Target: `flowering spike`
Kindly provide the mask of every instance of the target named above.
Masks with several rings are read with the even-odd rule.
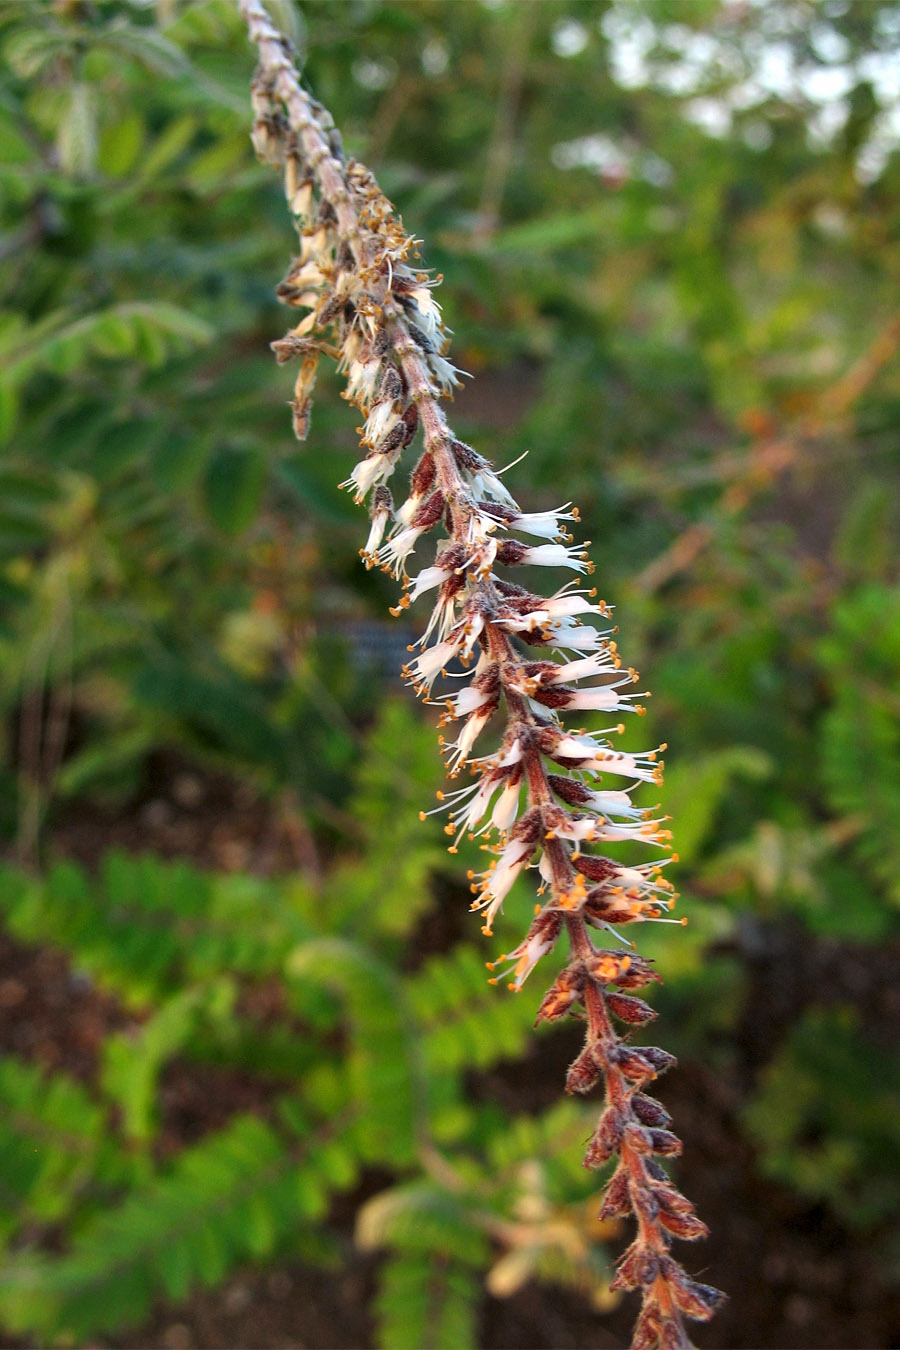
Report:
[[[460,375],[445,356],[450,340],[432,291],[438,282],[415,266],[417,248],[367,168],[341,153],[329,115],[302,89],[287,45],[257,0],[238,0],[261,59],[253,83],[254,143],[262,159],[284,166],[286,196],[301,234],[301,251],[277,293],[303,316],[275,349],[279,361],[301,358],[293,406],[295,431],[305,437],[318,357],[335,354],[347,379],[346,398],[361,412],[363,456],[345,481],[359,503],[371,496],[371,527],[362,558],[404,579],[405,594],[394,613],[436,589],[435,609],[404,673],[418,695],[429,697],[437,681],[462,672],[463,686],[450,697],[439,690],[443,722],[462,721],[456,741],[443,745],[451,778],[469,764],[475,784],[437,797],[450,812],[451,852],[468,833],[495,855],[486,870],[468,873],[485,934],[520,875],[536,865],[546,897],[503,973],[515,991],[566,931],[570,959],[540,1006],[538,1022],[576,1014],[585,1022],[585,1047],[568,1071],[568,1090],[583,1093],[602,1081],[606,1104],[584,1162],[591,1167],[619,1158],[601,1213],[637,1218],[638,1237],[621,1259],[614,1287],[642,1289],[643,1305],[633,1344],[641,1350],[667,1350],[688,1345],[681,1318],[708,1319],[721,1296],[688,1278],[668,1252],[673,1237],[698,1238],[704,1228],[656,1160],[681,1150],[664,1111],[643,1091],[674,1059],[656,1047],[635,1047],[617,1035],[611,1017],[638,1026],[654,1015],[633,993],[657,978],[650,963],[631,950],[595,948],[591,931],[662,918],[672,897],[658,860],[622,865],[592,851],[600,840],[621,840],[671,851],[670,832],[630,801],[635,785],[661,779],[663,747],[643,753],[615,751],[607,738],[622,725],[590,734],[564,726],[563,717],[582,709],[640,713],[634,668],[622,670],[607,603],[572,581],[546,598],[520,584],[520,569],[563,567],[581,575],[594,571],[585,544],[574,543],[563,522],[579,522],[577,509],[524,513],[488,460],[453,435],[441,406]],[[423,444],[406,501],[395,510],[385,484],[420,430]],[[421,538],[444,527],[433,561],[409,581],[405,565]],[[475,742],[501,708],[506,726],[499,749],[478,759],[469,758]]]

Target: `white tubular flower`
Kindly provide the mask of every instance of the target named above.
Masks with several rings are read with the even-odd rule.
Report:
[[[450,777],[455,777],[466,762],[470,752],[478,736],[487,724],[493,714],[496,704],[469,716],[461,733],[455,742],[443,748],[448,755],[447,768]]]
[[[417,541],[423,532],[421,528],[409,527],[395,534],[378,552],[378,561],[385,569],[391,571],[394,576],[398,577],[405,572],[405,563],[407,558],[413,550]]]
[[[583,626],[571,621],[561,620],[552,629],[552,644],[554,648],[584,652],[590,651],[603,652],[608,650],[608,639],[610,630],[600,630],[591,626]]]
[[[527,838],[513,838],[486,872],[480,874],[470,873],[471,889],[481,896],[469,907],[474,911],[484,911],[483,933],[490,936],[494,919],[516,879],[527,863],[534,849],[534,843]]]
[[[627,819],[638,820],[644,817],[644,809],[634,806],[627,791],[608,790],[604,791],[596,791],[588,790],[587,795],[587,802],[594,811],[606,817],[615,816]]]
[[[557,710],[624,711],[638,713],[644,713],[643,707],[634,705],[633,699],[646,696],[641,694],[623,694],[619,692],[622,687],[634,683],[630,674],[607,684],[584,688],[568,687],[549,687],[544,694],[538,691],[537,702]]]
[[[505,563],[508,559],[503,556],[504,550],[509,552],[509,561],[518,564],[553,567],[568,567],[580,573],[588,573],[593,571],[593,566],[588,557],[583,545],[567,545],[556,543],[544,544],[532,546],[519,544],[518,541],[507,541],[500,551],[500,560]]]
[[[472,761],[472,765],[480,773],[507,768],[521,764],[523,759],[523,752],[520,740],[516,737],[508,744],[504,744],[500,751],[493,754],[481,757]]]
[[[354,492],[354,501],[358,504],[363,501],[372,487],[385,481],[393,472],[396,462],[396,456],[389,454],[371,454],[354,466],[349,478],[338,486],[345,488],[352,488]]]
[[[422,595],[442,584],[447,578],[450,573],[438,563],[422,570],[412,578],[412,585],[409,595],[410,602],[414,602]]]
[[[445,339],[441,311],[428,286],[423,284],[412,288],[407,294],[407,300],[413,303],[416,311],[415,320],[417,324],[436,349],[443,345]]]
[[[418,509],[422,503],[424,497],[420,495],[410,495],[397,509],[395,517],[399,525],[406,526],[410,524]]]
[[[589,593],[569,591],[565,593],[559,593],[545,601],[542,607],[550,619],[569,618],[585,613],[598,614],[603,614],[603,608],[592,601]]]
[[[617,675],[620,665],[610,663],[608,655],[598,654],[580,660],[564,662],[542,673],[541,680],[542,684],[573,683],[595,675]]]
[[[561,812],[561,817],[547,833],[548,838],[563,838],[577,842],[592,841],[599,838],[597,817],[585,816],[573,817]]]
[[[633,840],[670,850],[672,844],[672,834],[670,830],[659,828],[663,822],[659,820],[649,820],[639,824],[619,824],[600,819],[596,823],[596,827],[592,834],[585,837],[592,840],[613,842],[618,841]]]
[[[572,634],[596,634],[599,630],[582,628],[580,624],[572,622],[573,616],[584,613],[598,614],[600,610],[581,594],[571,594],[542,601],[539,606],[520,614],[501,615],[497,620],[507,631],[522,632],[546,629],[548,636],[552,636],[559,632],[564,638]],[[614,630],[605,630],[606,637]]]
[[[447,639],[457,620],[456,603],[456,597],[455,593],[446,594],[442,593],[438,598],[420,642],[423,647],[434,637],[436,641],[441,642]]]
[[[487,496],[518,512],[518,504],[500,480],[498,473],[493,471],[487,461],[483,461],[475,472],[466,475],[476,498]]]
[[[502,833],[506,833],[510,829],[517,817],[519,806],[522,781],[522,775],[521,770],[510,776],[506,786],[498,797],[491,814],[491,825]]]
[[[381,368],[381,362],[377,357],[365,362],[353,361],[348,368],[346,395],[351,402],[368,403],[374,396]]]
[[[565,761],[571,761],[569,766],[583,771],[614,774],[639,780],[657,783],[661,782],[663,763],[656,758],[664,746],[656,750],[640,754],[617,751],[600,743],[592,736],[578,736],[567,734],[555,727],[547,727],[541,734],[541,747],[552,759],[565,766]]]
[[[448,718],[455,720],[468,715],[472,712],[482,707],[490,696],[470,684],[459,693],[445,700]]]
[[[592,763],[585,767],[593,769],[600,773],[611,773],[622,776],[659,784],[662,780],[663,762],[657,759],[658,751],[634,754],[598,747]],[[661,745],[660,750],[666,747]]]
[[[485,626],[485,620],[484,615],[479,609],[474,612],[469,611],[464,614],[461,622],[463,631],[460,650],[461,656],[470,657],[473,653],[475,645]]]
[[[375,405],[366,420],[363,430],[363,441],[371,446],[376,447],[400,421],[400,415],[396,410],[394,400],[387,400]]]
[[[361,553],[368,569],[377,564],[377,555],[387,523],[390,517],[391,503],[390,493],[386,488],[381,487],[376,490],[372,503],[370,532]]]
[[[561,810],[558,814],[554,813],[553,824],[546,837],[557,837],[579,842],[587,842],[636,840],[667,849],[671,847],[671,831],[659,828],[663,822],[658,820],[629,824],[619,824],[594,815],[573,816]]]
[[[569,538],[568,532],[560,522],[565,521],[579,521],[580,517],[577,510],[567,510],[572,504],[567,502],[563,507],[543,512],[528,513],[522,512],[512,512],[507,521],[509,528],[537,537],[552,540],[564,540]]]
[[[449,361],[435,353],[429,353],[426,359],[435,378],[441,390],[445,394],[451,392],[452,388],[460,386],[461,382],[458,376],[464,372],[459,371]]]
[[[662,876],[660,869],[673,860],[670,858],[644,863],[631,868],[623,865],[617,867],[617,882],[627,890],[671,897],[673,892],[672,884]]]
[[[497,552],[498,547],[496,539],[486,538],[479,542],[471,553],[461,565],[462,569],[473,573],[478,578],[483,578],[490,575]]]
[[[634,706],[630,700],[641,695],[622,695],[617,693],[615,686],[610,685],[572,691],[563,706],[568,710],[582,710],[611,711],[622,710],[634,712],[643,712],[642,708]]]
[[[499,979],[509,975],[514,976],[508,987],[518,992],[541,958],[551,951],[556,942],[562,927],[561,915],[544,909],[535,919],[525,940],[511,952],[500,957],[496,961],[487,963],[488,969],[494,971],[503,961],[512,963],[507,969],[488,981],[492,984],[498,983]]]
[[[459,841],[466,832],[475,831],[475,827],[481,823],[488,809],[491,799],[497,791],[501,781],[495,775],[485,774],[479,783],[459,791],[470,794],[470,800],[461,813],[454,810],[451,814],[452,823],[450,830],[457,833],[454,847],[458,847]],[[490,822],[482,827],[477,833],[483,833],[490,828]]]
[[[444,640],[425,650],[405,668],[416,691],[420,693],[429,692],[437,676],[458,654],[462,634],[457,638]]]

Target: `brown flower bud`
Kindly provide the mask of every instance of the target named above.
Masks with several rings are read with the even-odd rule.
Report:
[[[569,805],[575,807],[588,805],[592,802],[594,795],[593,791],[582,781],[550,773],[547,777],[548,782],[554,793]],[[590,864],[596,862],[603,864],[607,860],[589,858],[585,860]],[[531,663],[540,670],[542,663]],[[590,876],[584,869],[579,868],[583,875]],[[610,876],[614,865],[610,864]],[[585,861],[583,858],[577,861]]]
[[[430,495],[416,510],[410,523],[411,528],[426,530],[430,528],[439,521],[443,512],[444,498],[441,491],[437,490]]]
[[[674,1133],[665,1129],[650,1129],[652,1151],[658,1155],[668,1157],[681,1155],[683,1148],[681,1141]]]
[[[599,1057],[593,1045],[587,1045],[569,1067],[566,1078],[566,1090],[571,1093],[584,1093],[588,1091],[599,1081],[602,1071],[602,1061]]]
[[[659,1205],[652,1189],[646,1185],[632,1184],[631,1189],[632,1206],[636,1215],[645,1226],[651,1226],[656,1223],[659,1213]]]
[[[610,1058],[619,1065],[624,1075],[632,1081],[642,1083],[649,1081],[657,1076],[676,1063],[675,1057],[655,1047],[632,1047],[626,1044],[621,1044],[610,1049]]]
[[[482,456],[471,447],[457,439],[453,439],[450,444],[450,450],[460,468],[472,473],[478,472],[479,468],[486,468],[488,463]]]
[[[633,1208],[629,1191],[629,1172],[624,1166],[620,1166],[611,1179],[603,1196],[602,1203],[597,1217],[601,1220],[623,1217],[632,1212]]]
[[[694,1214],[694,1207],[690,1201],[672,1186],[666,1177],[667,1184],[663,1184],[656,1187],[656,1194],[661,1210],[667,1214],[684,1216]]]
[[[615,992],[611,992],[606,995],[606,1002],[610,1011],[622,1021],[630,1025],[642,1025],[656,1018],[657,1013],[649,1004],[636,997]]]
[[[660,1259],[657,1253],[647,1247],[639,1237],[626,1249],[617,1266],[617,1272],[610,1286],[613,1290],[627,1290],[651,1284],[660,1271]]]
[[[707,1236],[709,1231],[706,1224],[694,1215],[682,1215],[660,1214],[659,1219],[660,1225],[675,1237],[689,1241],[698,1240]]]
[[[671,1317],[664,1320],[659,1328],[658,1341],[659,1350],[692,1350],[691,1343],[678,1319]]]
[[[432,341],[416,324],[407,319],[407,328],[410,336],[415,343],[421,350],[427,354],[435,351],[435,347]]]
[[[602,856],[581,855],[575,862],[576,869],[589,880],[596,883],[612,880],[618,876],[620,868],[614,861]]]
[[[405,430],[403,445],[407,446],[411,443],[415,435],[419,421],[419,414],[417,405],[411,402],[404,410],[401,416],[401,422]]]
[[[726,1300],[726,1296],[720,1291],[709,1286],[692,1280],[673,1258],[669,1257],[664,1259],[662,1273],[676,1306],[687,1316],[694,1320],[707,1321]]]
[[[558,975],[545,996],[538,1010],[535,1026],[543,1021],[550,1022],[559,1020],[568,1014],[573,1004],[580,998],[584,988],[585,978],[583,971],[574,970],[570,967],[565,969]]]
[[[392,427],[375,447],[377,453],[385,455],[395,454],[404,447],[405,429],[402,420]]]
[[[642,1124],[650,1127],[665,1128],[671,1124],[671,1117],[662,1105],[653,1098],[639,1092],[631,1097],[631,1105],[635,1115]]]
[[[610,1105],[602,1114],[588,1145],[583,1162],[584,1167],[593,1169],[601,1166],[617,1153],[622,1138],[624,1123],[622,1112],[618,1107]]]
[[[375,398],[375,402],[397,401],[402,398],[404,390],[404,383],[400,372],[393,363],[386,363],[383,369]]]
[[[650,1301],[646,1303],[636,1324],[632,1335],[631,1350],[661,1350],[663,1336],[665,1329],[658,1304],[652,1296],[648,1296]],[[672,1350],[691,1350],[684,1340],[682,1345],[672,1348]]]
[[[516,540],[506,539],[499,544],[497,551],[497,560],[504,565],[518,565],[526,562],[529,553],[528,546]]]
[[[307,398],[291,401],[293,431],[297,439],[301,441],[305,440],[309,430],[311,407],[311,400]]]
[[[425,451],[418,461],[410,477],[410,494],[415,497],[424,497],[434,485],[436,475],[434,458],[430,451]]]

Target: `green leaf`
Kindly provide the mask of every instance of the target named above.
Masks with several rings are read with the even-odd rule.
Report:
[[[760,782],[770,776],[773,770],[772,759],[757,747],[734,745],[711,753],[684,757],[667,771],[664,796],[666,809],[676,823],[676,839],[679,856],[684,862],[694,862],[713,827],[717,816],[727,799],[727,791],[732,779],[738,777]]]
[[[57,150],[62,168],[68,173],[76,177],[90,174],[96,166],[98,143],[97,108],[97,90],[90,85],[78,82],[70,89],[68,106],[61,118],[57,134]]]
[[[145,122],[138,112],[130,112],[107,124],[101,132],[98,149],[98,167],[103,173],[115,178],[126,177],[134,167],[143,146],[145,133]]]
[[[256,518],[260,509],[266,478],[266,460],[259,451],[250,449],[224,448],[212,455],[207,468],[205,486],[206,501],[211,519],[221,529],[230,534],[238,534],[247,528]]]

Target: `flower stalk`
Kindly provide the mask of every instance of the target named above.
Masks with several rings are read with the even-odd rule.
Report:
[[[418,249],[366,167],[345,156],[331,117],[300,85],[290,45],[272,24],[260,0],[238,0],[260,60],[253,82],[254,144],[259,157],[279,167],[302,246],[276,293],[300,314],[299,322],[273,347],[280,362],[300,358],[292,405],[294,431],[305,439],[319,355],[335,358],[347,381],[344,397],[361,412],[362,457],[345,483],[359,503],[369,500],[370,530],[361,554],[366,567],[380,567],[403,583],[395,614],[434,592],[434,609],[404,673],[417,694],[441,707],[441,725],[458,727],[454,739],[440,737],[450,780],[468,769],[475,781],[438,795],[453,853],[463,836],[481,839],[494,857],[482,873],[470,872],[473,905],[486,936],[519,875],[536,868],[540,901],[523,941],[490,967],[516,991],[565,932],[570,958],[540,1005],[537,1022],[577,1016],[585,1026],[585,1046],[567,1072],[567,1091],[585,1093],[602,1084],[605,1105],[584,1157],[589,1169],[617,1162],[602,1199],[601,1218],[635,1216],[638,1234],[619,1262],[613,1288],[640,1290],[643,1301],[632,1344],[638,1350],[681,1350],[689,1345],[684,1319],[709,1320],[723,1295],[689,1277],[670,1254],[672,1238],[695,1240],[708,1231],[658,1161],[682,1151],[667,1112],[645,1089],[675,1061],[661,1048],[631,1045],[628,1034],[656,1016],[636,992],[657,978],[651,965],[627,944],[603,948],[593,939],[639,921],[668,921],[675,897],[662,869],[671,858],[671,832],[630,800],[634,786],[661,780],[663,746],[642,754],[617,751],[608,738],[623,731],[619,716],[644,712],[634,670],[622,668],[609,606],[576,580],[594,571],[584,545],[574,543],[566,525],[580,518],[570,503],[553,512],[523,513],[488,460],[454,436],[441,406],[460,374],[447,358],[448,336],[432,291],[440,280],[418,266]],[[545,595],[506,573],[526,567],[572,571],[576,578]],[[625,867],[595,849],[612,840],[631,840],[667,855]],[[421,430],[422,447],[404,500],[396,506],[387,484]],[[616,724],[600,734],[568,729],[562,718],[585,709],[614,714]],[[432,560],[410,577],[407,568],[425,538],[441,530]],[[500,746],[479,758],[472,753],[482,732],[502,717]],[[448,695],[443,677],[451,665],[463,668],[463,685]]]

